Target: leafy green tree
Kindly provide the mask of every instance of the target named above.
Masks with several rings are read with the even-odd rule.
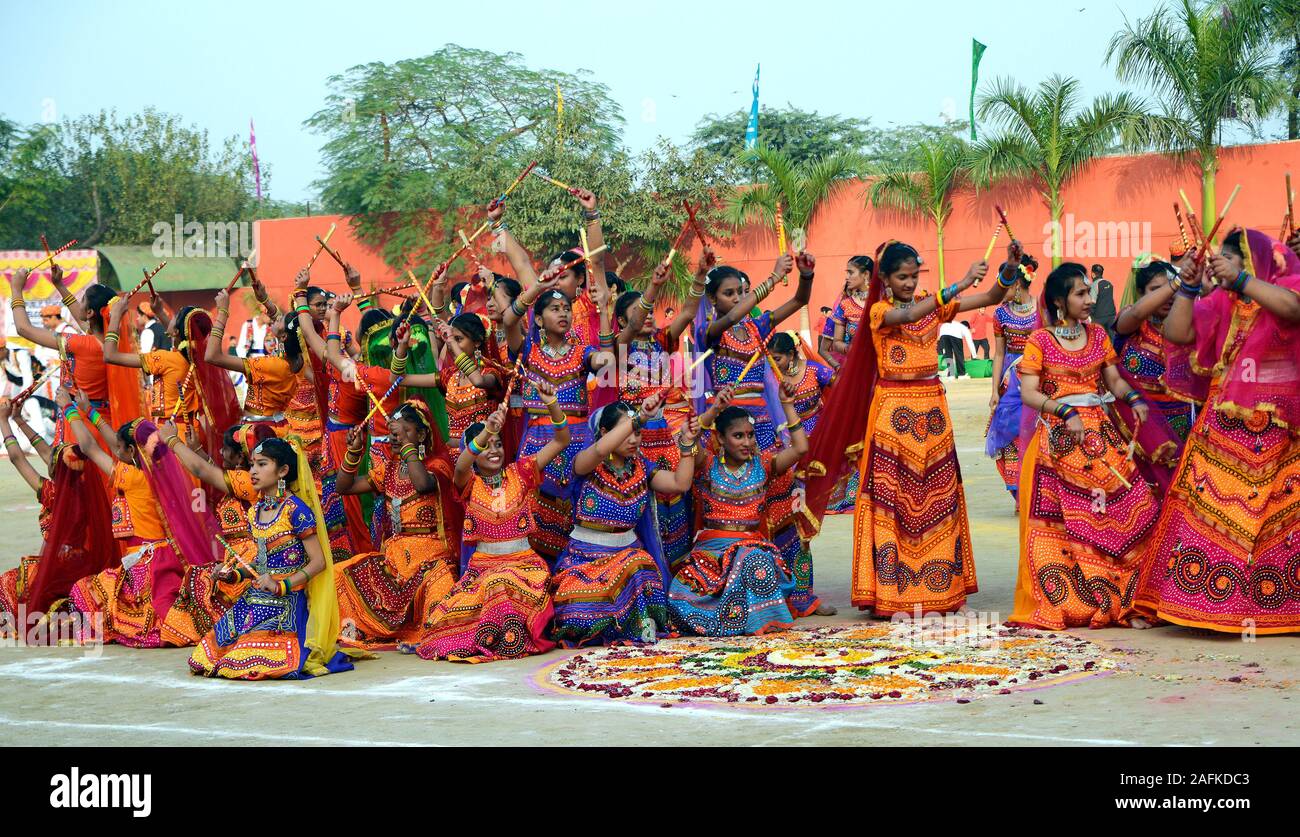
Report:
[[[44,232],[52,244],[76,237],[80,245],[149,243],[155,236],[153,228],[158,221],[171,223],[178,212],[190,220],[222,222],[249,219],[255,211],[251,179],[251,160],[246,149],[232,136],[213,149],[206,131],[184,125],[180,117],[150,109],[120,118],[115,111],[106,111],[48,126],[34,126],[25,130],[7,129],[8,139],[0,144],[0,203],[9,202],[0,217],[0,246],[32,247]],[[270,172],[264,167],[264,185]]]
[[[1207,232],[1218,212],[1215,191],[1221,131],[1224,124],[1233,121],[1255,125],[1281,101],[1276,68],[1265,27],[1261,26],[1250,5],[1237,0],[1214,4],[1181,0],[1115,33],[1108,50],[1107,62],[1113,62],[1120,81],[1146,82],[1161,108],[1142,117],[1132,138],[1139,144],[1195,163],[1200,170],[1202,190],[1202,220]]]
[[[868,200],[874,207],[925,220],[935,226],[937,239],[939,280],[941,285],[946,284],[944,246],[945,226],[953,210],[952,195],[966,185],[969,179],[969,151],[965,142],[954,136],[947,135],[922,141],[903,162],[888,165],[876,171],[869,187]]]
[[[786,155],[796,164],[824,158],[840,151],[865,151],[872,135],[869,120],[810,112],[789,105],[780,109],[765,107],[760,108],[758,144]],[[724,158],[737,158],[744,152],[744,138],[749,119],[749,110],[721,114],[708,114],[700,119],[691,137],[692,146],[706,150]]]
[[[1087,109],[1080,109],[1077,79],[1052,75],[1032,93],[1009,79],[998,79],[980,104],[978,115],[1001,131],[972,148],[970,164],[974,182],[981,187],[1003,180],[1021,180],[1031,185],[1045,202],[1053,222],[1052,243],[1053,267],[1060,265],[1062,249],[1060,222],[1064,204],[1063,189],[1109,148],[1113,140],[1131,129],[1144,112],[1141,102],[1126,92],[1097,97]]]
[[[627,155],[617,147],[623,120],[606,87],[590,80],[586,73],[572,74],[527,68],[517,53],[497,54],[450,44],[427,56],[387,64],[378,62],[357,66],[328,80],[331,90],[324,107],[304,123],[326,137],[323,154],[327,174],[319,184],[327,210],[355,215],[362,239],[383,247],[386,260],[395,266],[428,265],[451,248],[465,208],[483,205],[507,185],[528,160],[538,159],[551,175],[568,183],[567,176],[599,193],[618,193],[618,184],[632,182]],[[537,225],[543,240],[553,244],[560,229],[576,229],[576,213],[568,196],[532,180],[512,196],[512,216]],[[551,190],[546,208],[535,205],[534,192]],[[563,115],[556,113],[556,86],[563,95]]]

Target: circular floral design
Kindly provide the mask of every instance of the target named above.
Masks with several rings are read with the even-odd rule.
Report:
[[[1286,587],[1285,578],[1281,572],[1272,567],[1261,566],[1256,567],[1250,578],[1250,592],[1252,600],[1261,607],[1268,609],[1275,609],[1280,607],[1286,602],[1288,595]]]
[[[889,354],[889,358],[892,363],[896,365],[901,365],[905,363],[906,359],[906,350],[901,346],[895,345],[890,348]]]
[[[1085,455],[1092,459],[1102,458],[1105,455],[1107,448],[1106,442],[1098,431],[1093,430],[1089,430],[1084,433],[1081,447]]]
[[[927,414],[927,428],[930,435],[938,435],[944,432],[946,428],[946,421],[942,411],[936,407],[930,410]]]
[[[621,700],[711,705],[726,704],[755,707],[862,706],[944,700],[968,700],[1007,694],[1015,690],[1060,684],[1101,673],[1116,667],[1095,644],[1074,635],[1000,626],[984,626],[956,617],[940,624],[922,622],[824,627],[744,637],[670,639],[649,646],[600,648],[543,666],[534,680],[539,687],[555,691]]]

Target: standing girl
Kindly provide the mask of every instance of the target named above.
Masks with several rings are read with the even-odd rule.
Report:
[[[1136,612],[1135,599],[1140,565],[1158,510],[1153,494],[1126,453],[1127,445],[1104,405],[1114,398],[1128,403],[1139,421],[1145,421],[1149,411],[1141,395],[1119,375],[1116,356],[1104,327],[1087,322],[1094,308],[1083,265],[1067,262],[1051,272],[1044,286],[1043,305],[1052,327],[1035,330],[1028,340],[1020,365],[1021,395],[1026,407],[1041,414],[1026,445],[1021,481],[1025,496],[1020,504],[1021,558],[1012,623],[1055,630],[1081,626],[1098,628],[1116,625],[1149,626]]]
[[[994,459],[1007,490],[1018,504],[1020,459],[1017,441],[1021,424],[1021,389],[1018,365],[1021,361],[1029,335],[1041,326],[1039,310],[1030,292],[1033,275],[1023,263],[1012,268],[1016,270],[1016,279],[1007,299],[994,311],[994,349],[992,363],[993,393],[990,400],[991,415],[986,435],[986,454]],[[1009,269],[1004,264],[1000,271]]]

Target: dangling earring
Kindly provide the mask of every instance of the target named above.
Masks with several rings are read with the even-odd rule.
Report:
[[[425,457],[425,444],[421,443],[418,450],[419,457],[422,461]]]
[[[286,491],[286,484],[284,478],[280,478],[277,483],[277,497],[283,497]]]
[[[724,450],[720,455],[720,460],[723,467],[727,467],[725,452]]]

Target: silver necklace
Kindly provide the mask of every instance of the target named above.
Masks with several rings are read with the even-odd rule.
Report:
[[[905,301],[895,300],[894,299],[893,304],[896,309],[905,309],[909,308],[914,304],[915,299]]]
[[[1013,312],[1022,316],[1030,314],[1034,311],[1034,306],[1031,302],[1020,303],[1012,302],[1010,307]]]
[[[1054,326],[1053,331],[1054,335],[1060,340],[1073,340],[1078,338],[1084,333],[1084,328],[1082,323],[1077,323],[1073,326]]]

